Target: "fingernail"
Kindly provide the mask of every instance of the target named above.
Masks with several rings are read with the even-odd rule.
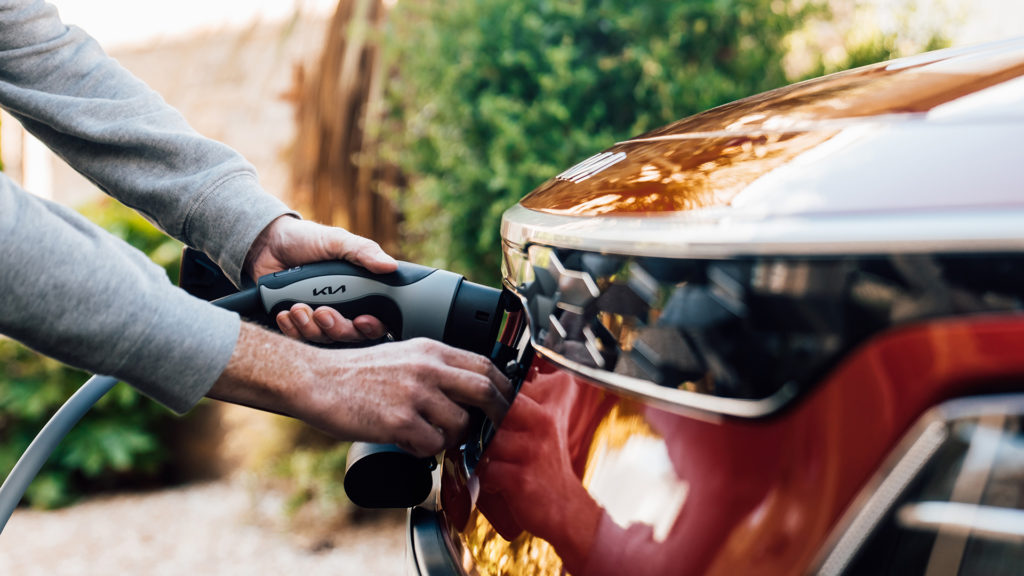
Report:
[[[308,313],[304,310],[301,309],[293,311],[297,321],[302,327],[308,324],[310,320]]]
[[[282,312],[278,315],[277,320],[278,324],[282,331],[293,330],[295,329],[294,325],[291,319],[287,313]]]
[[[394,258],[387,254],[382,252],[377,254],[376,259],[377,261],[384,264],[395,264],[398,262]]]
[[[325,313],[318,315],[313,315],[318,325],[325,329],[329,329],[333,327],[335,322],[333,318],[330,314]]]

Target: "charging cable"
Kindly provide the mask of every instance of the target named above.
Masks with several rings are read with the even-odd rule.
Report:
[[[114,387],[119,379],[113,377],[96,375],[91,378],[70,397],[50,419],[24,452],[0,488],[0,535],[15,510],[28,487],[57,446],[67,434],[92,407],[95,403]],[[211,302],[217,306],[241,313],[251,310],[259,303],[256,287]]]

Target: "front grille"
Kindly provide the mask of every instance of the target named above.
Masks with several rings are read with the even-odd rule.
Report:
[[[506,286],[521,297],[529,314],[535,348],[555,362],[609,385],[672,405],[696,407],[745,417],[770,413],[821,378],[844,354],[866,339],[892,327],[930,319],[967,314],[1020,312],[1024,293],[1024,256],[1018,254],[950,255],[925,254],[842,257],[758,257],[711,260],[634,257],[532,245],[525,250],[506,245],[504,267]]]

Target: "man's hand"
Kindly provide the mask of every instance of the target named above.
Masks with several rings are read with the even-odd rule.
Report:
[[[294,416],[340,439],[396,444],[415,455],[430,456],[461,442],[468,422],[468,415],[463,405],[480,407],[494,422],[501,422],[508,409],[512,385],[487,358],[426,339],[416,339],[355,350],[331,350],[312,347],[243,322],[238,344],[224,372],[208,393],[208,397]]]
[[[245,272],[254,279],[275,272],[296,266],[324,260],[346,260],[376,273],[388,273],[397,269],[397,262],[383,251],[376,242],[353,234],[341,228],[327,226],[285,215],[276,219],[263,230],[251,247],[245,263]],[[291,337],[315,342],[348,341],[381,338],[388,330],[380,321],[367,314],[349,320],[328,306],[314,310],[306,304],[297,304],[289,310],[279,313],[276,319],[282,332]]]

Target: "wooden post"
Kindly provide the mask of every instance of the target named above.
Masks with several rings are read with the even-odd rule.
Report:
[[[296,137],[291,153],[292,175],[292,202],[312,220],[343,227],[356,234],[374,239],[393,255],[398,249],[398,214],[391,202],[379,193],[382,178],[393,179],[399,177],[395,169],[380,165],[377,135],[383,107],[383,68],[380,62],[380,50],[374,35],[387,15],[387,8],[382,0],[340,0],[329,26],[322,55],[316,68],[309,72],[298,66],[295,73]]]

